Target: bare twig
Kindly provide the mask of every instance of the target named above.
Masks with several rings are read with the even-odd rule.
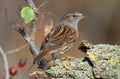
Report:
[[[9,55],[17,52],[23,49],[28,45],[26,44],[22,46],[13,50],[7,52],[6,55]]]
[[[5,9],[5,14],[7,18],[9,24],[11,24],[10,19],[9,15],[8,17],[8,12],[6,7]]]
[[[2,57],[4,65],[5,77],[4,75],[5,79],[9,79],[9,74],[8,67],[9,69],[8,64],[7,58],[5,53],[1,47],[0,45],[0,53]]]
[[[47,1],[46,1],[41,4],[40,5],[38,8],[38,10],[39,10],[47,4]]]

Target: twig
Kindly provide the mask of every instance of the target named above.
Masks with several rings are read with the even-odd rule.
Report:
[[[34,57],[35,58],[40,52],[35,43],[35,39],[34,41],[35,37],[35,35],[37,30],[36,26],[37,27],[36,23],[38,19],[37,18],[37,14],[39,13],[38,8],[37,9],[33,1],[31,0],[25,0],[27,4],[31,7],[36,15],[35,18],[31,23],[31,27],[29,28],[30,32],[28,33],[26,32],[25,27],[21,26],[16,22],[15,21],[13,22],[16,26],[15,30],[21,34],[24,38],[27,43],[28,43],[29,47],[29,48],[31,52]],[[41,3],[41,7],[43,7],[46,3],[45,1],[42,5]],[[16,50],[15,49],[15,51],[16,51]]]
[[[39,52],[39,49],[36,46],[34,38],[35,39],[36,28],[37,29],[36,27],[37,27],[36,22],[37,21],[37,15],[34,20],[31,22],[31,27],[30,27],[30,34],[28,34],[24,31],[24,29],[20,31],[24,31],[25,35],[23,36],[27,42],[28,44],[32,53],[34,54],[34,57],[36,57],[40,52]],[[32,0],[26,0],[27,4],[33,9],[36,14],[36,16],[39,12],[38,8],[37,9],[34,3]],[[43,4],[41,4],[41,7],[43,7],[47,2],[44,2]],[[21,32],[19,31],[19,32]],[[20,30],[20,29],[19,29]]]
[[[30,30],[30,36],[32,41],[34,41],[36,28],[37,26],[35,22],[32,22],[32,24]]]
[[[38,14],[39,13],[38,8],[37,8],[32,0],[25,0],[28,5],[33,9],[36,14]]]
[[[47,1],[46,1],[41,4],[40,5],[38,8],[38,10],[39,10],[47,4]]]
[[[8,12],[6,7],[5,9],[5,14],[7,18],[9,24],[11,24],[10,19],[9,15],[8,17]]]
[[[5,53],[1,47],[0,45],[0,53],[2,57],[4,64],[4,65],[5,77],[4,75],[5,79],[9,79],[10,78],[9,75],[8,67],[9,69],[8,64],[7,58]]]
[[[7,52],[6,55],[9,55],[19,51],[23,49],[28,45],[26,44],[22,46],[13,50]]]
[[[34,37],[30,37],[32,36],[30,35],[26,32],[25,33],[24,27],[21,26],[20,28],[20,25],[17,23],[15,23],[17,27],[16,26],[16,31],[20,33],[24,38],[25,40],[28,44],[30,48],[31,52],[34,56],[35,58],[39,53],[39,51],[35,44],[34,39],[33,41]],[[34,36],[34,35],[33,34],[33,36]]]

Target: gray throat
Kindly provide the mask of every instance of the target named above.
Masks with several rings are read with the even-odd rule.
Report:
[[[74,22],[70,23],[65,21],[64,24],[68,25],[69,26],[77,31],[78,31],[78,22]]]

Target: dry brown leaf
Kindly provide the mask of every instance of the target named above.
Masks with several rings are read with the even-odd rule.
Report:
[[[49,24],[45,26],[44,30],[45,34],[45,36],[52,30],[53,26],[53,21],[51,19]]]

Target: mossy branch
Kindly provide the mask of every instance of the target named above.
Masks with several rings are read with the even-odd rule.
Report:
[[[116,45],[102,44],[93,45],[88,42],[82,41],[80,47],[79,47],[82,51],[84,50],[87,55],[86,57],[82,58],[76,58],[70,57],[69,59],[65,58],[58,58],[54,60],[52,60],[47,63],[47,67],[45,71],[44,70],[44,75],[45,75],[50,78],[53,79],[120,79],[120,46]],[[35,73],[38,74],[38,72]],[[81,48],[82,45],[82,50]],[[40,70],[39,72],[41,72]]]

